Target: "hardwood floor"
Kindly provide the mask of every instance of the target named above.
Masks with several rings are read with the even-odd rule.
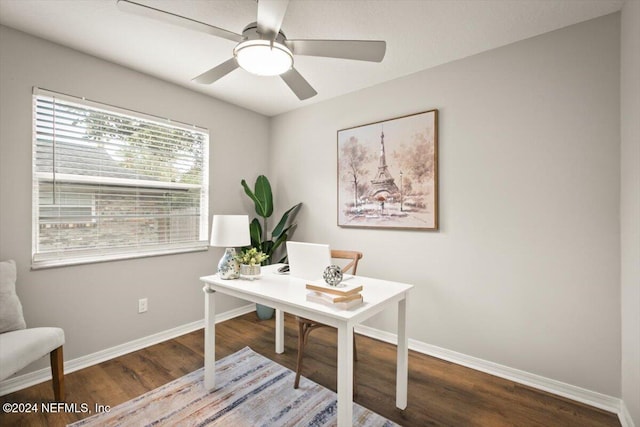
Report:
[[[448,362],[411,351],[409,355],[409,400],[407,409],[402,411],[395,408],[395,347],[363,336],[357,336],[359,362],[355,362],[358,391],[356,402],[404,426],[620,426],[616,415]],[[82,412],[81,403],[93,411],[96,405],[115,406],[195,370],[203,366],[204,348],[203,330],[194,332],[66,375],[67,403],[77,404],[78,412],[15,414],[0,413],[0,426],[60,426],[89,416]],[[297,329],[292,317],[285,316],[285,354],[274,354],[274,320],[258,321],[254,312],[216,325],[216,357],[223,357],[246,346],[291,369],[295,370]],[[305,353],[304,375],[325,387],[336,390],[336,332],[329,328],[321,328],[311,334]],[[29,403],[52,402],[53,394],[50,381],[1,397],[1,403],[14,402]]]

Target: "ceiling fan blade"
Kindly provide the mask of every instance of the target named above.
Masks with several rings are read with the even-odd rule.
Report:
[[[232,71],[239,67],[234,57],[228,60],[192,79],[192,81],[203,84],[210,84],[223,77]]]
[[[169,23],[189,29],[209,34],[236,42],[243,40],[241,35],[198,21],[158,9],[127,0],[118,0],[117,4],[120,10],[150,18]]]
[[[376,62],[381,62],[385,56],[386,48],[386,41],[346,40],[287,40],[285,43],[292,51],[296,55],[316,56]]]
[[[300,100],[304,100],[309,98],[315,96],[317,93],[309,83],[293,68],[292,68],[280,76],[284,81]]]
[[[271,40],[274,40],[280,30],[285,14],[286,10],[288,6],[289,0],[258,0],[258,8],[257,19],[258,31],[262,36]]]

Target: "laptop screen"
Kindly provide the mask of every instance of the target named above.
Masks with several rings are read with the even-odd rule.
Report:
[[[318,244],[302,242],[286,241],[287,253],[290,271],[290,276],[301,278],[307,280],[322,280],[322,276],[325,268],[331,264],[331,252],[328,244]]]

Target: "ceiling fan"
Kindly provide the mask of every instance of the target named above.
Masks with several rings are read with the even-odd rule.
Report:
[[[249,23],[240,35],[236,33],[185,17],[128,0],[118,0],[118,7],[122,10],[177,25],[189,29],[206,33],[238,43],[233,50],[233,57],[194,78],[193,81],[203,84],[211,84],[239,67],[253,74],[267,76],[279,75],[301,101],[318,94],[314,89],[293,66],[293,55],[301,55],[347,59],[375,62],[381,62],[384,57],[386,49],[386,41],[354,40],[289,40],[281,30],[281,25],[290,0],[258,0],[257,22]]]

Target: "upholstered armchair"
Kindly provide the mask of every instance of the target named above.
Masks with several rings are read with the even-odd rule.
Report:
[[[49,354],[50,358],[55,401],[64,401],[63,345],[65,341],[64,331],[60,328],[54,327],[47,327],[27,328],[23,317],[22,306],[15,291],[16,275],[15,261],[0,262],[0,381],[7,378],[39,359]]]

